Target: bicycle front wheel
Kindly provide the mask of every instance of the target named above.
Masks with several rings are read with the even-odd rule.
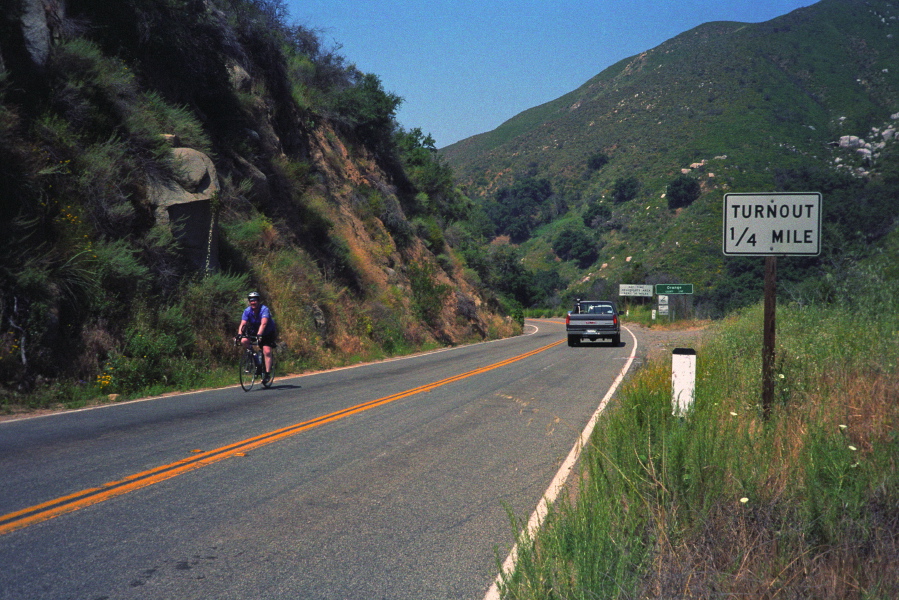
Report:
[[[241,356],[239,367],[239,373],[240,385],[244,391],[249,391],[253,386],[257,377],[257,370],[254,358],[253,353],[249,351],[244,351]]]

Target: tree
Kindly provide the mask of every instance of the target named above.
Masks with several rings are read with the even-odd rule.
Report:
[[[591,236],[581,229],[567,228],[559,233],[553,242],[553,249],[556,254],[564,260],[571,260],[576,261],[581,268],[585,268],[595,261],[598,254],[596,245]]]
[[[488,215],[495,225],[498,234],[508,234],[513,242],[520,242],[527,239],[533,227],[548,220],[545,213],[552,195],[552,188],[550,182],[546,179],[529,178],[517,181],[510,187],[505,187],[498,190],[495,199],[486,203],[485,208]]]
[[[522,255],[519,249],[510,245],[502,244],[489,247],[486,264],[488,271],[487,284],[505,296],[512,298],[523,306],[531,306],[534,302],[535,291],[534,274],[521,263]]]
[[[587,167],[590,172],[599,170],[603,168],[611,159],[605,154],[601,152],[597,152],[590,156],[587,160]]]
[[[380,154],[389,153],[394,143],[393,135],[397,126],[395,118],[397,111],[403,100],[397,95],[384,91],[380,78],[375,74],[356,72],[353,85],[337,94],[334,102],[336,118],[350,130],[354,132],[362,142],[375,152]]]
[[[535,293],[534,301],[545,305],[551,302],[552,298],[562,289],[566,287],[567,283],[555,269],[539,270],[534,273],[533,286]]]
[[[640,182],[635,177],[618,178],[615,182],[612,191],[612,200],[617,204],[623,203],[635,199],[639,193],[640,187]]]
[[[698,199],[701,191],[699,182],[695,178],[682,174],[667,184],[666,195],[669,209],[673,210],[691,205],[694,201]]]
[[[404,206],[412,214],[435,213],[446,223],[467,219],[472,212],[473,204],[456,186],[452,169],[438,152],[431,134],[425,135],[419,127],[407,132],[400,127],[395,135],[395,143],[406,175],[417,191],[425,195],[426,203],[414,202],[412,206]]]
[[[597,228],[611,219],[612,215],[611,209],[599,203],[593,203],[588,208],[582,217],[583,219],[584,225],[590,228]]]

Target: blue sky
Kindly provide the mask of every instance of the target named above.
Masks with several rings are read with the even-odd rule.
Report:
[[[762,22],[812,4],[811,0],[366,0],[287,0],[293,22],[319,31],[325,46],[341,45],[340,54],[362,71],[380,76],[384,89],[405,99],[396,116],[406,130],[418,127],[433,136],[438,148],[493,129],[518,113],[566,94],[616,62],[649,49],[700,24],[712,21]]]

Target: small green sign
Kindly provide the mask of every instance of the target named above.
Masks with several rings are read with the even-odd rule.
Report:
[[[658,295],[689,294],[694,294],[694,288],[693,284],[655,284],[655,293]]]

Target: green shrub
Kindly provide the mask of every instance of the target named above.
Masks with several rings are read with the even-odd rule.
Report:
[[[500,188],[494,198],[485,202],[485,211],[494,225],[496,233],[509,235],[513,242],[520,242],[528,238],[535,226],[549,221],[551,216],[549,206],[553,193],[552,186],[548,179],[528,177],[514,182],[513,186]]]
[[[379,76],[372,74],[364,74],[353,69],[352,85],[335,93],[332,102],[332,116],[342,125],[357,136],[359,140],[384,159],[390,154],[394,146],[393,136],[396,126],[395,117],[402,100],[399,96],[384,91]]]
[[[269,217],[261,213],[256,213],[247,218],[220,223],[221,227],[230,242],[248,253],[266,245],[266,240],[272,240],[275,236],[274,225]]]
[[[133,114],[129,116],[128,124],[131,131],[145,131],[147,136],[157,136],[161,134],[171,134],[176,136],[182,147],[193,148],[205,153],[212,152],[211,142],[201,123],[193,113],[185,106],[173,106],[166,102],[157,91],[150,91],[142,94]]]
[[[131,394],[137,392],[145,392],[157,386],[169,389],[178,383],[174,375],[179,371],[176,363],[184,360],[184,354],[176,336],[145,324],[136,324],[127,329],[123,351],[109,358],[102,373],[97,378],[98,387],[105,393]]]
[[[597,229],[602,228],[612,217],[611,209],[598,202],[593,202],[588,207],[583,216],[584,225],[590,228]]]
[[[439,283],[436,278],[437,268],[432,262],[413,262],[408,265],[408,273],[412,295],[411,301],[413,312],[420,318],[432,326],[438,325],[440,314],[451,292],[451,288],[448,284]]]
[[[666,196],[669,209],[673,210],[689,206],[700,197],[701,190],[699,181],[692,177],[683,174],[668,183],[666,190]]]
[[[641,187],[639,180],[633,176],[617,178],[612,189],[612,200],[617,204],[624,203],[636,199]]]
[[[226,359],[231,353],[231,340],[236,333],[240,315],[245,306],[244,299],[249,291],[249,281],[247,275],[232,275],[221,273],[210,273],[204,277],[188,284],[180,297],[178,308],[186,324],[186,330],[193,332],[196,337],[196,349],[201,357],[208,359]]]
[[[438,254],[444,250],[445,246],[445,241],[442,229],[433,216],[426,217],[417,217],[412,221],[412,225],[415,229],[418,236],[433,253]]]
[[[380,218],[391,235],[398,248],[403,249],[410,247],[415,239],[415,230],[411,223],[407,220],[399,201],[393,195],[383,196],[383,207]]]
[[[566,228],[561,231],[553,241],[553,251],[563,260],[574,260],[582,269],[588,266],[596,260],[598,251],[596,242],[590,235],[580,229],[570,228]]]
[[[608,155],[602,152],[596,152],[587,158],[587,167],[590,172],[599,170],[609,163],[610,159]]]
[[[137,294],[143,293],[149,290],[149,269],[137,258],[137,250],[124,240],[119,240],[112,242],[99,242],[94,245],[94,249],[98,266],[98,276],[103,288],[110,296],[110,300],[122,305],[128,305]]]
[[[409,350],[410,346],[405,337],[405,328],[399,310],[380,303],[375,303],[370,310],[371,318],[371,327],[370,336],[388,356],[392,356],[403,353]]]

